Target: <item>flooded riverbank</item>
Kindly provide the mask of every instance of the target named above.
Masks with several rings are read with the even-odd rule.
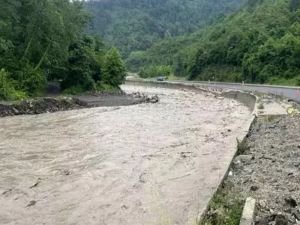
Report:
[[[224,174],[235,151],[236,137],[246,131],[251,113],[247,107],[231,99],[216,98],[208,93],[195,92],[191,90],[144,87],[125,85],[122,89],[128,93],[137,91],[159,96],[160,102],[156,104],[142,104],[129,106],[94,108],[30,116],[0,118],[0,220],[2,224],[20,224],[24,225],[45,224],[67,225],[71,224],[124,225],[189,225],[194,223],[198,213],[204,209]]]

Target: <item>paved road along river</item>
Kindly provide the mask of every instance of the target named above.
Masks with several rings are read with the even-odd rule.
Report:
[[[193,84],[204,87],[217,88],[224,89],[239,90],[241,91],[256,92],[268,94],[271,94],[287,98],[288,99],[292,100],[298,103],[300,103],[300,86],[296,87],[269,85],[247,84],[234,83],[218,82],[208,82],[186,81],[176,81],[172,82],[172,81],[169,83],[184,83]]]
[[[141,225],[193,225],[199,212],[203,211],[223,176],[235,152],[236,137],[246,132],[252,114],[247,107],[233,100],[218,98],[208,93],[189,90],[147,87],[124,85],[123,89],[128,92],[140,91],[159,95],[161,101],[156,104],[143,104],[131,106],[86,109],[30,116],[0,118],[0,224],[19,225]]]

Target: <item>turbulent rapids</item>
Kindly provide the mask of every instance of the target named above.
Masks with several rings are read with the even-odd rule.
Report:
[[[246,131],[251,113],[248,108],[237,101],[225,98],[218,98],[209,93],[199,91],[124,85],[123,90],[130,93],[139,91],[151,95],[158,95],[161,102],[154,104],[143,104],[128,106],[93,108],[37,115],[0,118],[0,224],[21,225],[64,225],[68,224],[77,225],[87,224],[104,225],[144,225],[194,224],[198,214],[204,209],[223,176],[236,150],[236,137]]]

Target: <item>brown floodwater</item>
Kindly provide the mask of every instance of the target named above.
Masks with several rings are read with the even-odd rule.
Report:
[[[140,91],[149,94],[156,94],[161,98],[158,104],[144,104],[129,106],[96,108],[37,115],[0,118],[0,224],[13,225],[139,225],[186,225],[195,224],[198,213],[202,212],[222,178],[235,151],[237,137],[246,131],[251,114],[247,107],[231,99],[216,98],[212,94],[187,90],[124,85],[123,89],[128,92]]]

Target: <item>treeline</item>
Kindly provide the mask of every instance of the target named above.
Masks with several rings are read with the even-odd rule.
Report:
[[[249,0],[245,7],[238,12],[211,26],[190,35],[169,39],[156,44],[151,48],[144,52],[138,52],[132,53],[128,60],[131,70],[137,70],[144,69],[150,66],[157,65],[170,65],[175,74],[185,76],[192,80],[207,80],[262,83],[283,84],[300,85],[300,0]]]
[[[190,33],[216,20],[217,18],[227,14],[237,9],[246,0],[190,0],[186,1],[176,0],[113,0],[103,1],[91,0],[86,3],[86,7],[91,11],[94,16],[93,22],[90,28],[90,32],[99,34],[108,42],[118,47],[121,51],[123,55],[127,57],[132,51],[144,50],[150,47],[159,40],[166,38]]]
[[[125,70],[124,65],[117,50],[113,49],[108,50],[98,38],[84,35],[85,28],[90,21],[90,17],[83,8],[83,4],[79,1],[59,0],[1,0],[0,6],[0,99],[13,100],[33,96],[40,95],[44,92],[48,81],[58,81],[65,92],[71,93],[87,91],[101,90],[104,88],[112,88],[116,87],[123,81],[125,74]]]

